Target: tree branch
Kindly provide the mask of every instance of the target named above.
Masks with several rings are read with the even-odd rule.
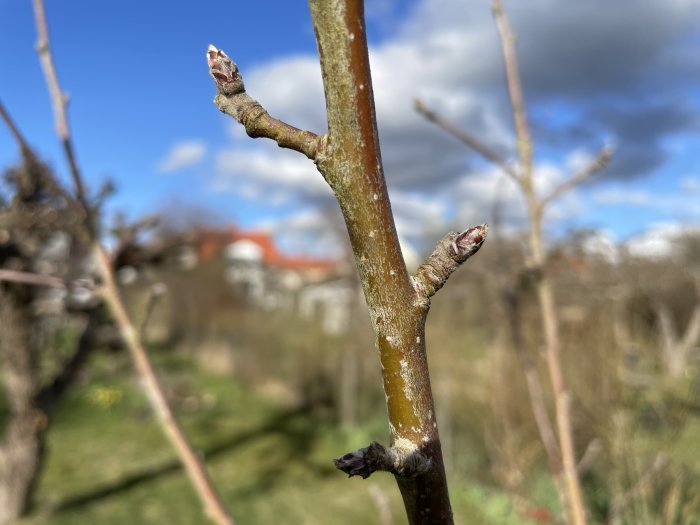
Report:
[[[220,525],[235,525],[225,508],[200,457],[192,448],[170,405],[145,347],[121,299],[108,256],[103,247],[96,242],[93,247],[93,255],[104,282],[100,294],[113,316],[121,337],[132,357],[146,393],[163,430],[179,457],[204,507],[205,513],[211,520]]]
[[[494,240],[498,263],[497,268],[499,277],[502,299],[510,328],[511,341],[526,380],[530,404],[540,439],[547,455],[549,471],[555,483],[555,487],[561,500],[565,502],[565,495],[560,478],[562,463],[560,450],[546,406],[541,375],[533,358],[526,346],[523,334],[520,303],[520,298],[527,280],[523,272],[518,272],[515,277],[509,275],[509,264],[501,233],[501,200],[498,193],[494,200],[492,216],[494,227]]]
[[[558,487],[562,480],[565,491],[560,491],[562,506],[567,509],[568,518],[573,525],[585,525],[587,521],[585,502],[577,468],[571,411],[571,398],[561,362],[561,350],[557,311],[550,281],[543,271],[536,283],[536,290],[541,313],[542,326],[545,340],[547,366],[554,397],[557,433],[562,469],[561,477],[554,476]],[[492,7],[501,42],[504,57],[508,89],[512,108],[520,160],[520,186],[527,204],[529,215],[529,242],[531,254],[531,266],[538,269],[543,268],[546,256],[542,240],[542,206],[538,199],[533,182],[533,149],[528,125],[515,45],[515,38],[504,12],[501,0],[493,0]]]
[[[302,153],[312,160],[316,158],[318,148],[323,139],[312,132],[301,130],[271,117],[263,107],[246,93],[242,77],[236,64],[221,50],[210,44],[207,50],[207,60],[210,72],[218,91],[213,103],[223,112],[227,114],[243,125],[248,135],[253,138],[269,138],[275,141],[280,147],[294,150]]]
[[[53,288],[65,288],[65,284],[63,280],[56,277],[28,272],[14,270],[0,269],[0,281],[7,281],[20,283],[39,286],[43,286]]]
[[[578,172],[565,180],[550,193],[540,201],[539,206],[542,210],[552,202],[580,184],[593,175],[606,167],[612,158],[613,150],[610,146],[605,146],[593,161]]]
[[[75,187],[77,201],[84,207],[86,214],[90,215],[88,203],[83,181],[70,137],[70,133],[66,108],[69,99],[62,91],[59,83],[50,48],[50,42],[43,0],[33,0],[33,4],[38,35],[37,50],[52,100],[56,129],[58,135],[62,143],[65,155],[69,164],[71,176]],[[88,224],[92,234],[96,225]],[[93,218],[88,218],[89,223]]]
[[[237,67],[225,54],[212,46],[207,51],[208,62],[219,93],[215,100],[215,105],[244,125],[249,135],[269,137],[312,158],[335,194],[344,218],[374,329],[382,367],[391,435],[390,451],[401,450],[411,457],[424,457],[427,470],[420,469],[409,476],[407,470],[395,470],[410,525],[449,524],[453,522],[429,378],[425,345],[425,319],[428,309],[416,304],[416,291],[407,271],[398,240],[383,172],[377,130],[364,20],[363,2],[359,0],[309,0],[319,52],[327,107],[328,135],[321,138],[273,120],[272,125],[265,124],[271,119],[262,108],[246,94]],[[376,464],[387,466],[386,454],[382,455],[378,444],[345,456],[351,472],[369,475]],[[456,249],[455,258],[466,258],[476,241],[468,235],[457,242],[456,237],[449,237],[443,250]],[[424,285],[426,290],[436,286],[427,279]],[[447,265],[455,264],[453,258],[447,255]],[[441,279],[452,271],[443,269]]]
[[[519,180],[519,176],[515,168],[504,158],[494,150],[484,144],[474,136],[438,114],[429,108],[419,99],[415,99],[414,106],[417,112],[470,147],[484,158],[500,168],[507,174],[517,182]]]
[[[700,304],[697,304],[692,312],[690,320],[687,325],[684,334],[679,343],[683,351],[687,358],[700,337]]]
[[[588,472],[593,464],[599,456],[603,449],[602,442],[599,438],[594,438],[589,443],[577,465],[577,470],[580,476]]]
[[[517,54],[515,48],[516,36],[512,31],[504,12],[501,0],[493,0],[492,9],[494,17],[500,36],[505,61],[507,84],[514,118],[518,149],[520,156],[520,164],[523,171],[522,176],[527,177],[531,176],[532,168],[533,147],[531,141],[520,77]]]
[[[429,300],[446,282],[450,275],[462,264],[478,251],[485,240],[488,230],[488,226],[485,224],[469,228],[461,233],[451,232],[439,241],[434,251],[420,266],[411,278],[412,283],[416,293],[418,306],[428,309],[430,304]]]
[[[0,116],[6,124],[10,132],[13,136],[17,142],[20,147],[22,153],[26,159],[27,154],[31,149],[21,133],[8,113],[0,100]]]

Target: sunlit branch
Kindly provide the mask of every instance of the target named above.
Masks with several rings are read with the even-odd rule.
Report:
[[[43,0],[33,0],[34,11],[38,36],[37,45],[37,50],[52,100],[56,129],[58,135],[62,143],[65,155],[69,165],[71,175],[75,188],[77,200],[85,209],[86,213],[90,215],[88,203],[83,181],[72,143],[66,108],[68,103],[68,97],[62,92],[59,82],[50,47],[50,42]],[[89,225],[91,230],[95,227],[94,223]],[[92,222],[91,216],[88,222]]]
[[[605,146],[593,161],[578,172],[565,180],[550,193],[541,200],[539,204],[540,209],[544,209],[546,206],[585,181],[590,177],[607,166],[611,159],[613,154],[612,148]]]
[[[504,158],[494,150],[484,144],[477,138],[427,107],[420,99],[416,99],[414,103],[415,109],[428,120],[434,123],[470,147],[487,160],[499,167],[516,181],[518,181],[519,176],[515,168]]]
[[[227,114],[243,125],[248,135],[253,138],[269,138],[275,141],[280,147],[299,151],[311,159],[315,159],[321,138],[312,132],[302,130],[271,117],[267,111],[256,101],[247,94],[244,86],[243,79],[237,66],[223,51],[210,44],[207,50],[207,62],[209,66],[211,76],[214,80],[218,93],[214,100],[216,106],[223,112]]]
[[[528,178],[531,176],[532,168],[533,147],[528,126],[525,106],[515,45],[516,37],[511,29],[503,9],[501,0],[493,0],[492,7],[495,20],[499,33],[504,55],[508,90],[513,112],[518,148],[523,176]]]
[[[16,282],[30,285],[43,286],[53,288],[65,288],[65,284],[63,280],[59,278],[51,276],[19,271],[3,269],[0,269],[0,281]]]

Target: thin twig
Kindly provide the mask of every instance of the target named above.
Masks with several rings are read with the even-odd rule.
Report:
[[[560,476],[561,466],[561,455],[550,417],[547,410],[542,386],[543,382],[540,373],[532,356],[526,347],[522,329],[520,302],[523,285],[522,275],[512,276],[510,270],[507,256],[504,249],[501,231],[501,205],[500,192],[497,192],[494,201],[492,216],[494,225],[494,240],[498,263],[498,271],[502,298],[510,326],[511,340],[525,378],[532,412],[540,438],[548,458],[549,470],[556,482],[556,489],[561,492],[561,484],[558,480]],[[501,177],[499,184],[506,179]]]
[[[26,157],[27,152],[30,151],[30,147],[17,127],[7,111],[0,100],[0,116],[6,124],[10,132],[13,136],[19,145],[23,155]]]
[[[668,459],[665,454],[660,452],[656,456],[654,460],[648,469],[631,488],[627,491],[614,502],[607,516],[606,523],[614,523],[634,497],[645,488],[647,484],[651,483],[654,477],[666,467],[668,463]]]
[[[415,109],[428,120],[434,123],[470,147],[487,160],[499,167],[517,182],[519,180],[519,176],[514,166],[494,150],[484,144],[474,136],[429,108],[419,99],[415,99],[414,104]]]
[[[700,304],[697,304],[694,309],[691,318],[686,327],[686,329],[681,339],[680,344],[686,354],[689,354],[691,350],[695,347],[700,336]]]
[[[246,93],[242,77],[236,64],[221,50],[210,44],[207,50],[207,60],[211,76],[214,80],[217,87],[218,93],[214,100],[217,107],[243,125],[248,135],[253,138],[269,138],[277,142],[280,147],[296,150],[302,153],[311,159],[315,159],[322,138],[311,132],[302,130],[271,117],[263,107]]]
[[[368,491],[377,508],[379,514],[379,518],[382,525],[393,525],[393,518],[389,499],[386,494],[379,485],[372,483],[368,487]]]
[[[113,315],[121,337],[132,356],[146,393],[165,433],[186,469],[188,477],[196,490],[207,514],[218,525],[234,525],[234,521],[227,512],[213,484],[199,455],[193,450],[173,412],[147,352],[121,299],[111,266],[109,256],[101,246],[96,243],[93,252],[97,265],[104,280],[100,293]]]
[[[176,419],[145,348],[128,314],[120,296],[109,256],[99,242],[96,226],[85,192],[80,170],[75,156],[66,113],[66,99],[61,90],[50,50],[49,39],[44,9],[43,0],[34,0],[34,5],[38,35],[38,51],[52,98],[58,134],[64,146],[64,152],[68,160],[76,190],[76,198],[84,208],[88,216],[85,226],[88,231],[92,246],[92,250],[97,269],[104,282],[99,293],[112,314],[120,334],[133,359],[138,374],[142,381],[144,389],[167,437],[181,460],[207,514],[217,525],[234,525],[234,521],[226,510],[209,477],[202,461],[189,443],[183,430]]]
[[[36,47],[51,97],[57,134],[61,140],[66,158],[68,162],[76,194],[76,198],[79,204],[84,207],[86,214],[90,215],[88,203],[83,181],[70,136],[70,131],[66,109],[69,98],[62,92],[59,82],[50,47],[50,41],[43,0],[33,0],[34,11],[38,36]],[[88,217],[89,227],[92,235],[95,226]]]
[[[54,276],[42,275],[35,273],[4,269],[0,269],[0,281],[8,281],[31,285],[42,286],[53,288],[65,288],[65,284],[63,280]]]
[[[582,183],[590,177],[607,166],[612,158],[613,150],[610,146],[605,146],[599,153],[594,160],[578,172],[565,180],[550,193],[542,199],[539,204],[540,209],[543,209],[551,203],[569,191]]]
[[[511,103],[520,159],[521,186],[529,211],[529,240],[531,255],[531,266],[540,271],[540,277],[536,283],[536,290],[541,312],[541,318],[545,341],[547,366],[554,397],[558,444],[561,452],[562,474],[566,494],[561,493],[563,507],[567,509],[569,519],[573,525],[585,525],[587,521],[585,502],[577,468],[571,413],[571,397],[562,367],[558,317],[550,281],[542,271],[546,257],[542,240],[542,209],[535,190],[533,178],[533,148],[526,116],[526,111],[515,45],[515,36],[505,15],[501,0],[493,0],[492,4],[495,21],[500,37],[504,58],[508,89]]]
[[[533,150],[526,113],[515,43],[516,38],[504,13],[501,0],[493,0],[492,7],[494,17],[499,33],[505,59],[507,83],[514,119],[522,173],[523,177],[531,176],[532,168],[532,158]]]
[[[583,475],[589,471],[593,464],[600,455],[603,449],[602,442],[599,438],[594,438],[588,445],[577,466],[577,468],[579,475]]]

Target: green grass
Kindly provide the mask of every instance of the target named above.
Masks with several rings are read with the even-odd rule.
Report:
[[[382,523],[369,488],[376,486],[388,497],[395,524],[406,523],[399,495],[391,476],[379,474],[369,480],[349,479],[334,469],[330,459],[344,452],[367,444],[370,439],[385,440],[384,424],[380,419],[360,430],[343,433],[307,411],[288,409],[261,398],[234,380],[200,373],[180,357],[167,357],[158,352],[156,362],[166,385],[171,389],[182,424],[196,448],[204,453],[210,473],[238,524],[275,524]],[[183,524],[206,523],[199,504],[135,381],[130,377],[128,363],[123,357],[100,356],[91,367],[91,382],[75,387],[61,407],[49,433],[47,462],[39,483],[34,511],[21,525],[56,524]],[[514,514],[505,496],[460,481],[451,485],[457,523],[494,523],[513,524],[525,523]],[[382,415],[383,407],[377,407],[378,415]]]

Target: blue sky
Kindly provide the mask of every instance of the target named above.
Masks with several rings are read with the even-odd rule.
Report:
[[[213,1],[204,5],[188,2],[45,1],[54,54],[63,88],[71,95],[70,118],[79,160],[92,189],[109,176],[119,190],[110,202],[109,212],[123,211],[131,218],[158,211],[184,222],[195,216],[278,231],[287,250],[306,250],[333,242],[334,232],[325,228],[334,212],[331,195],[309,161],[260,141],[253,141],[213,106],[214,87],[208,76],[204,53],[209,42],[223,49],[240,65],[250,94],[261,101],[273,115],[316,132],[324,132],[324,105],[307,3],[271,0],[264,2]],[[607,171],[553,208],[553,233],[577,227],[604,228],[621,240],[656,223],[700,224],[700,138],[700,0],[645,0],[569,2],[562,0],[505,0],[514,29],[518,34],[525,93],[529,106],[542,188],[550,187],[609,142],[616,146],[616,158]],[[435,127],[421,121],[411,108],[416,95],[508,156],[513,156],[512,131],[500,52],[488,1],[438,0],[372,1],[368,21],[382,150],[399,232],[417,247],[448,229],[488,220],[499,173]],[[0,98],[30,141],[61,174],[67,173],[54,132],[50,104],[34,48],[36,37],[30,0],[0,0]],[[17,150],[6,130],[0,126],[0,166],[17,160]],[[515,228],[523,218],[518,193],[506,187],[507,218]]]

